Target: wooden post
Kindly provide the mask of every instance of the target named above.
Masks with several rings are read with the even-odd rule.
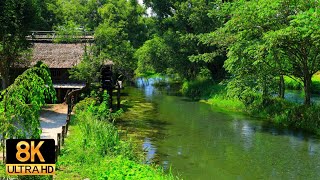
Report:
[[[5,139],[2,139],[2,145],[3,153],[2,151],[3,155],[2,153],[3,157],[3,164],[5,164]]]
[[[68,115],[66,121],[66,136],[68,133],[68,129],[70,121],[70,115]]]
[[[66,125],[62,126],[62,145],[61,143],[62,147],[64,144],[65,132],[66,126],[64,126]]]
[[[58,151],[58,156],[60,154],[61,142],[61,133],[58,133],[57,135],[57,139]]]
[[[70,115],[74,106],[75,100],[74,93],[72,93],[71,98],[71,107],[70,105],[71,108],[69,112],[70,112]]]
[[[120,85],[118,82],[117,89],[117,108],[119,111],[120,107]]]
[[[57,162],[58,158],[58,151],[61,151],[57,149],[59,148],[58,145],[55,145],[55,162]]]
[[[66,123],[65,128],[65,137],[67,137],[68,129],[68,123]]]
[[[108,90],[109,94],[109,106],[112,110],[112,105],[113,101],[112,103],[113,95],[113,90],[111,87],[111,90]]]
[[[61,89],[59,87],[57,95],[59,97],[57,98],[59,103],[60,102],[62,101],[61,94]]]

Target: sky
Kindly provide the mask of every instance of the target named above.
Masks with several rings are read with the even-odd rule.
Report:
[[[148,16],[152,16],[152,9],[150,8],[148,8],[147,11]],[[142,5],[143,5],[143,0],[138,0],[138,3]]]

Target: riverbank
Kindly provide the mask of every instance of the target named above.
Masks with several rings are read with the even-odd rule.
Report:
[[[66,140],[57,164],[57,173],[54,179],[66,179],[70,178],[75,179],[83,179],[87,178],[94,179],[127,179],[174,179],[171,175],[165,175],[160,168],[149,166],[151,165],[142,164],[134,150],[133,144],[127,141],[123,141],[120,137],[117,128],[107,119],[114,118],[105,103],[98,104],[93,98],[87,98],[76,105],[75,110],[75,114],[71,121],[70,132]]]
[[[263,120],[270,121],[285,127],[290,127],[294,129],[301,129],[315,134],[320,135],[320,106],[315,104],[310,106],[306,106],[299,104],[291,102],[287,100],[275,97],[270,97],[263,100],[260,94],[252,94],[251,96],[241,100],[236,98],[231,98],[227,96],[227,92],[225,84],[216,84],[212,82],[207,80],[202,81],[184,82],[181,88],[182,93],[186,96],[195,99],[200,99],[200,102],[204,102],[213,106],[227,110],[237,112],[242,112],[254,117],[257,117]],[[315,84],[319,81],[315,81],[314,85]]]

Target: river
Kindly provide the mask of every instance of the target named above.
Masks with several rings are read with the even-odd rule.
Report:
[[[126,87],[125,91],[126,96],[124,102],[127,111],[119,123],[121,129],[127,130],[128,136],[139,139],[139,143],[146,152],[146,163],[155,163],[162,166],[166,170],[184,179],[320,179],[320,139],[304,132],[281,128],[269,123],[238,113],[233,113],[219,109],[203,103],[195,102],[183,97],[175,96],[165,89],[159,90],[153,87],[151,82],[147,83],[139,79],[138,88]]]

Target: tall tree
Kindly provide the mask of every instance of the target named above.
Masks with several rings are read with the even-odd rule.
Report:
[[[12,0],[2,0],[0,3],[0,48],[0,73],[2,80],[2,88],[6,88],[10,84],[9,79],[9,68],[12,66],[13,62],[18,61],[19,57],[23,54],[28,47],[28,43],[25,38],[32,26],[32,23],[36,13],[34,6],[33,0],[22,0],[18,1]]]
[[[320,9],[316,8],[316,6],[312,6],[308,11],[298,13],[298,14],[293,16],[289,26],[275,31],[269,32],[265,37],[271,48],[276,48],[281,49],[284,53],[290,60],[290,62],[293,67],[292,75],[301,79],[304,85],[304,91],[305,95],[304,104],[310,105],[311,101],[311,81],[312,75],[316,73],[320,68],[320,32],[319,28],[320,24]]]
[[[245,0],[232,2],[230,18],[224,26],[213,33],[213,37],[210,42],[216,42],[216,44],[225,45],[228,51],[228,59],[225,64],[226,69],[233,75],[230,85],[232,91],[237,91],[238,95],[244,94],[250,90],[257,92],[262,92],[264,98],[272,94],[275,87],[275,81],[279,78],[279,96],[284,97],[284,90],[283,75],[288,75],[298,77],[304,81],[306,95],[305,104],[310,104],[310,89],[311,77],[318,69],[318,56],[316,52],[318,47],[316,26],[320,24],[316,19],[318,16],[315,10],[308,11],[311,7],[317,8],[317,1],[308,1],[308,2],[297,0],[292,1],[288,0],[272,0],[244,1]],[[308,12],[308,15],[302,15]]]
[[[117,0],[109,2],[99,9],[99,13],[103,21],[96,29],[95,33],[95,37],[97,50],[96,52],[98,56],[101,56],[101,59],[108,59],[113,60],[116,65],[117,70],[124,75],[129,78],[133,76],[133,71],[137,68],[137,63],[133,57],[135,50],[141,46],[146,39],[147,30],[143,20],[144,9],[138,4],[136,0],[132,0],[128,1],[124,0],[116,1]]]
[[[215,30],[222,25],[221,21],[214,15],[209,15],[210,11],[218,5],[220,1],[210,0],[194,0],[166,1],[166,2],[154,0],[147,0],[149,1],[144,1],[147,6],[152,8],[155,11],[157,23],[156,24],[158,31],[151,41],[155,41],[157,38],[163,40],[167,47],[170,47],[171,51],[166,51],[166,53],[171,52],[172,54],[168,55],[166,54],[166,57],[171,56],[165,61],[150,61],[154,66],[158,66],[162,62],[166,62],[165,66],[169,67],[183,78],[190,79],[196,78],[202,68],[206,68],[210,70],[214,78],[218,78],[220,74],[223,76],[222,66],[225,59],[225,53],[216,51],[217,47],[210,44],[206,44],[202,42],[201,37],[205,34]],[[145,61],[144,57],[149,56],[149,60],[156,51],[150,48],[150,41],[147,41],[140,53],[138,60],[142,62]],[[164,47],[163,42],[157,43],[154,45],[162,45],[157,48]],[[143,51],[146,55],[142,55]]]

